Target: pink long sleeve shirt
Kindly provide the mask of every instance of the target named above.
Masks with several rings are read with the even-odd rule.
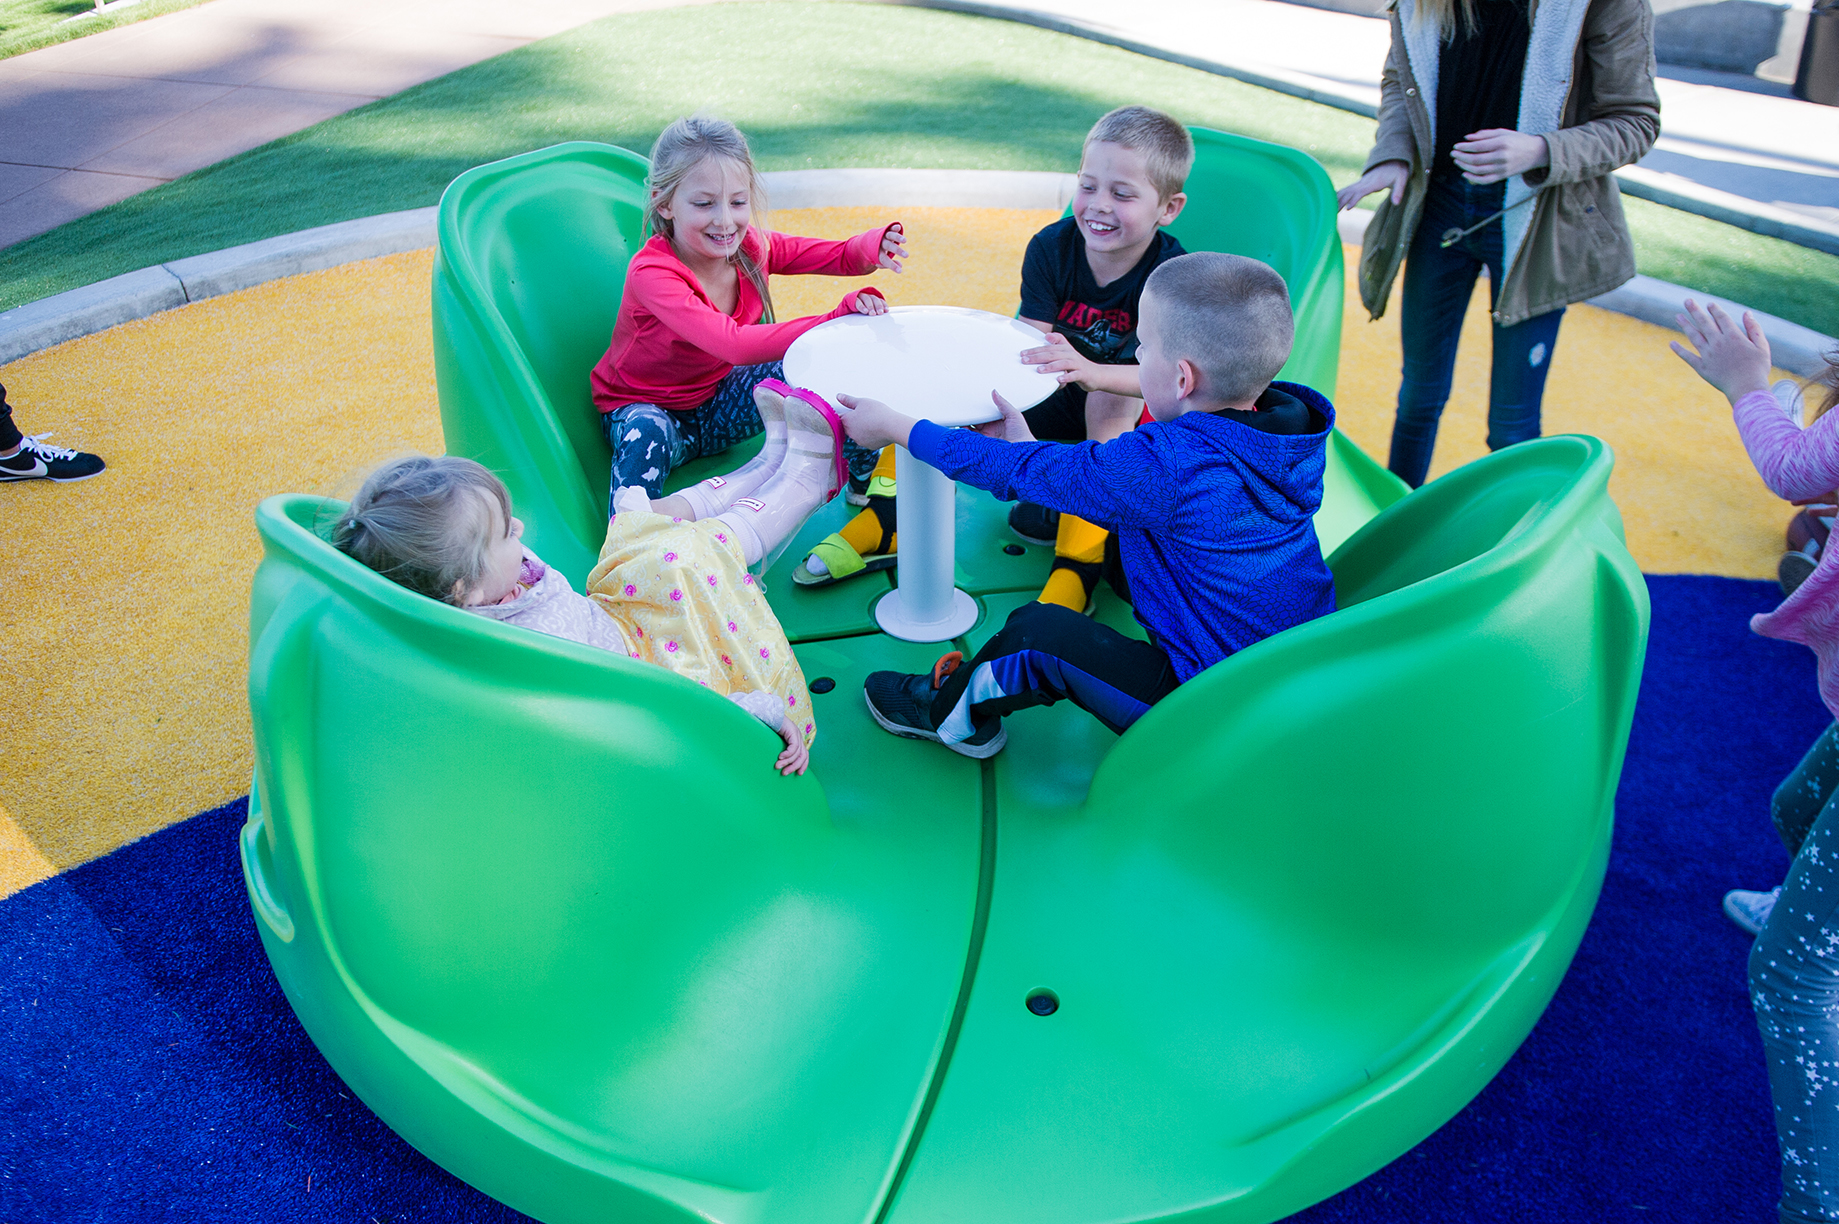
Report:
[[[871,287],[851,292],[828,314],[763,325],[764,308],[759,294],[747,276],[740,276],[734,312],[720,312],[663,235],[654,235],[631,260],[610,347],[590,376],[593,399],[602,414],[632,403],[651,403],[670,410],[689,410],[706,402],[733,367],[781,360],[794,340],[819,323],[853,312],[858,293],[881,294]],[[885,226],[839,241],[747,230],[742,246],[772,274],[866,275],[876,269]]]
[[[1734,420],[1753,464],[1769,489],[1784,500],[1799,501],[1822,497],[1839,486],[1839,411],[1830,411],[1802,430],[1770,392],[1760,391],[1742,396],[1733,407]],[[1752,617],[1751,629],[1764,636],[1804,644],[1816,653],[1819,694],[1829,709],[1839,719],[1839,547],[1824,548],[1813,573],[1773,611]]]

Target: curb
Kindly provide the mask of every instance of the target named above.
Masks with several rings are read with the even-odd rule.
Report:
[[[1827,355],[1839,350],[1839,341],[1807,327],[1717,296],[1638,274],[1627,284],[1583,303],[1678,331],[1674,316],[1684,313],[1684,300],[1689,297],[1703,305],[1717,304],[1736,319],[1747,311],[1757,318],[1769,342],[1774,366],[1802,378],[1814,378],[1825,372]],[[1361,246],[1366,228],[1374,214],[1364,209],[1340,213],[1337,226],[1343,242]]]
[[[332,224],[150,267],[58,294],[0,313],[0,365],[36,351],[185,304],[303,272],[321,270],[361,259],[428,247],[435,243],[436,208],[428,207]]]
[[[1102,25],[1001,0],[875,0],[880,3],[937,10],[1008,21],[1070,35],[1229,78],[1371,118],[1378,114],[1371,87],[1358,92],[1337,86],[1336,82],[1267,65],[1249,66],[1188,55],[1170,46],[1132,39]],[[1613,172],[1626,194],[1753,232],[1828,253],[1839,254],[1839,227],[1668,174],[1631,166]],[[1336,3],[1313,6],[1349,11]]]
[[[0,313],[0,366],[52,346],[189,303],[288,276],[435,245],[437,207],[374,216],[320,227],[138,270]],[[771,202],[779,207],[862,206],[1063,209],[1071,197],[1074,175],[1038,172],[902,169],[894,170],[841,169],[768,172],[763,176]],[[1672,329],[1685,297],[1717,303],[1736,315],[1746,307],[1642,275],[1627,285],[1590,301],[1594,305]],[[1839,346],[1839,341],[1775,316],[1755,312],[1769,340],[1776,366],[1802,377],[1814,377],[1825,368],[1824,355]],[[1338,230],[1343,242],[1359,245],[1373,213],[1357,210],[1339,214]]]

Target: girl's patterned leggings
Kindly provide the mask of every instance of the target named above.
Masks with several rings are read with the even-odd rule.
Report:
[[[1839,871],[1839,723],[1827,728],[1776,792],[1771,809],[1775,825],[1794,858],[1777,903],[1748,961],[1751,996],[1766,1054],[1781,1154],[1783,1191],[1778,1211],[1784,1224],[1839,1220]]]
[[[761,433],[764,427],[752,396],[756,386],[768,378],[783,378],[782,362],[774,362],[734,368],[720,383],[709,400],[689,411],[671,411],[652,404],[630,404],[601,415],[602,429],[613,451],[609,499],[623,487],[640,486],[652,500],[663,496],[663,484],[674,469],[694,459],[714,455]],[[880,453],[862,450],[846,437],[843,450],[852,481],[865,487]]]

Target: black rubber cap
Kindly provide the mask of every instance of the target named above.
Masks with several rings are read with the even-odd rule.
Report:
[[[1011,543],[1004,546],[1003,550],[1006,555],[1013,556],[1022,556],[1026,551],[1024,547],[1018,544]]]
[[[812,680],[809,684],[809,690],[815,694],[825,694],[835,689],[835,682],[833,678],[820,676]]]
[[[1058,1010],[1059,1001],[1053,992],[1046,990],[1041,990],[1031,993],[1026,1000],[1026,1006],[1032,1014],[1043,1017],[1052,1015]]]

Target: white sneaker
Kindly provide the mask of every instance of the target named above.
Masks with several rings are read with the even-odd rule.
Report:
[[[1781,892],[1781,886],[1768,891],[1733,890],[1725,894],[1723,901],[1723,910],[1734,923],[1752,935],[1759,934],[1771,915]]]

